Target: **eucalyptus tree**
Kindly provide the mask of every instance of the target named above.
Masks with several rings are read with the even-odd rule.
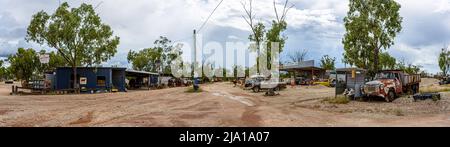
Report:
[[[64,58],[73,69],[73,77],[74,81],[77,81],[76,70],[77,66],[91,66],[98,65],[108,60],[116,54],[119,41],[119,37],[113,35],[113,31],[109,25],[102,23],[101,19],[92,5],[83,3],[77,8],[71,8],[67,2],[63,2],[52,15],[44,11],[41,11],[33,15],[30,25],[28,26],[26,40],[36,42],[36,43],[46,45],[57,50],[60,55]],[[73,82],[73,88],[78,89],[77,82]]]

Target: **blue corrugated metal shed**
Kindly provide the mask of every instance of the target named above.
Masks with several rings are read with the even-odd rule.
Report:
[[[125,81],[126,75],[126,68],[104,67],[77,67],[77,82],[80,86],[85,88],[89,90],[110,90],[113,88],[117,89],[122,92],[126,92],[126,85]],[[73,69],[70,67],[60,67],[56,69],[56,86],[55,84],[56,90],[73,89]],[[80,78],[87,78],[86,84],[80,85]]]

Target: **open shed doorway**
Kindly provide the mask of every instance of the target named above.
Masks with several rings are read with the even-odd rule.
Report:
[[[127,89],[132,90],[149,90],[152,88],[156,88],[158,81],[159,74],[155,73],[140,71],[131,70],[127,70],[126,72],[126,76],[127,82],[126,80]]]

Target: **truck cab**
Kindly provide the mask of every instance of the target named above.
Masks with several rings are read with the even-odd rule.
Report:
[[[369,96],[375,96],[383,98],[388,102],[392,102],[395,98],[400,96],[405,93],[412,92],[412,94],[418,93],[420,81],[420,75],[411,75],[407,74],[402,71],[398,70],[387,70],[389,71],[384,71],[377,73],[373,81],[368,82],[364,85],[362,90],[364,95]]]

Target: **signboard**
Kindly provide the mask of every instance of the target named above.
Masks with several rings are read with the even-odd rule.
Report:
[[[87,83],[87,78],[85,77],[80,77],[80,85],[86,85]]]
[[[352,70],[352,78],[355,79],[356,77],[356,73],[357,75],[356,70]]]
[[[41,54],[39,57],[39,59],[42,64],[46,64],[49,63],[50,58],[49,55],[50,54]]]

